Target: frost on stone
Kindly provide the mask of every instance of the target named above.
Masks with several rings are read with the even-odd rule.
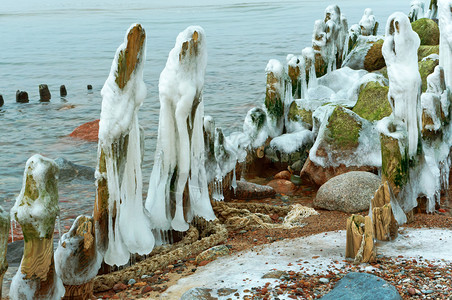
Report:
[[[408,15],[410,22],[413,22],[419,19],[424,18],[425,13],[424,12],[425,8],[424,6],[424,2],[420,0],[412,0],[410,5],[410,11]]]
[[[445,74],[445,78],[446,84],[449,89],[452,89],[452,0],[438,0],[438,8],[439,26],[440,34],[439,57],[439,64],[444,70]]]
[[[408,144],[407,146],[409,158],[415,156],[418,150],[420,126],[420,98],[421,80],[418,68],[417,52],[420,44],[420,40],[417,34],[412,30],[410,22],[407,16],[400,12],[396,12],[389,17],[386,27],[386,36],[383,44],[382,51],[386,62],[389,80],[389,87],[388,98],[393,111],[392,117],[399,120],[403,120],[406,125],[408,136]]]
[[[361,34],[364,36],[375,35],[377,34],[378,26],[378,22],[376,22],[375,15],[374,17],[372,9],[368,8],[366,8],[362,17],[359,23]]]
[[[120,266],[127,263],[131,253],[146,254],[150,253],[154,246],[154,237],[152,233],[150,221],[144,210],[142,197],[141,146],[140,131],[137,113],[146,96],[146,87],[143,80],[143,71],[145,59],[145,33],[140,24],[135,24],[130,27],[122,44],[117,49],[110,73],[102,89],[101,94],[103,99],[99,127],[98,167],[96,171],[96,176],[98,191],[98,201],[105,201],[100,195],[103,187],[107,191],[104,197],[108,199],[105,203],[97,203],[95,216],[104,214],[108,220],[101,221],[107,224],[107,233],[101,231],[98,236],[100,240],[99,250],[105,252],[104,259],[107,264]],[[107,238],[107,246],[101,242]]]
[[[204,105],[202,95],[207,58],[206,39],[203,28],[196,26],[190,26],[178,35],[174,48],[170,51],[166,65],[160,76],[159,85],[160,111],[158,135],[154,164],[150,179],[148,195],[146,201],[146,207],[151,217],[152,227],[156,229],[184,231],[188,229],[188,224],[194,216],[199,216],[209,220],[215,219],[208,193],[205,165],[205,150],[203,128]],[[188,194],[183,192],[188,189]]]

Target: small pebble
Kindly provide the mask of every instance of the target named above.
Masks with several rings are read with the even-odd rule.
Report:
[[[128,285],[134,285],[136,282],[136,280],[132,278],[132,280],[131,278],[128,282]]]

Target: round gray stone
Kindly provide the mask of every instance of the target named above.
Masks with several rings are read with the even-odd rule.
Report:
[[[380,177],[370,172],[352,171],[332,178],[320,187],[314,200],[314,206],[319,208],[350,213],[354,213],[370,209],[369,208],[371,199],[372,199],[381,182]]]

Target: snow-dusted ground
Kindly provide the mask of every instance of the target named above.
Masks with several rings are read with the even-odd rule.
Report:
[[[255,286],[263,286],[266,282],[275,283],[276,279],[262,279],[263,275],[275,269],[285,271],[298,271],[302,270],[307,274],[320,274],[325,273],[333,268],[341,268],[345,263],[346,231],[329,232],[290,240],[285,240],[261,246],[254,247],[249,250],[230,256],[220,258],[203,267],[199,267],[196,273],[188,277],[179,280],[177,284],[169,288],[162,298],[166,299],[178,299],[186,291],[194,287],[205,287],[215,289],[223,288],[236,289],[242,297],[245,290]],[[420,258],[435,261],[435,264],[443,265],[452,262],[452,230],[442,229],[416,229],[408,228],[399,230],[399,236],[395,241],[387,242],[378,242],[377,247],[377,254],[387,257],[399,257],[397,256]],[[360,268],[372,271],[373,267],[367,264],[361,264]]]

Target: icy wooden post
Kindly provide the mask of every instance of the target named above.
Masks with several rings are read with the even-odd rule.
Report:
[[[205,70],[207,61],[206,40],[203,28],[196,26],[190,26],[177,36],[175,47],[170,51],[166,65],[160,76],[159,85],[160,111],[158,137],[153,170],[152,170],[146,204],[146,208],[150,215],[153,228],[166,231],[173,229],[177,231],[186,231],[189,227],[188,222],[192,221],[194,216],[199,216],[209,221],[215,219],[209,196],[205,166],[205,154],[203,128],[204,105],[202,95],[203,91]]]
[[[151,252],[154,245],[154,239],[150,226],[150,222],[144,212],[142,200],[141,156],[140,133],[137,112],[146,95],[146,87],[142,78],[145,59],[145,31],[139,24],[135,24],[128,30],[123,44],[118,48],[108,77],[101,92],[103,98],[99,129],[98,164],[96,172],[96,200],[94,210],[94,220],[97,233],[96,237],[98,249],[104,256],[105,264],[119,266],[128,263],[131,253],[146,254]]]
[[[374,15],[372,9],[368,8],[366,8],[362,17],[359,23],[359,24],[361,31],[361,35],[365,36],[376,35],[377,35],[378,28],[379,24],[376,20]]]
[[[61,280],[55,272],[53,252],[53,239],[55,220],[59,213],[58,198],[57,177],[59,170],[55,162],[40,155],[34,155],[27,161],[25,169],[22,189],[11,212],[11,217],[21,225],[25,241],[23,257],[19,268],[12,281],[9,295],[11,299],[60,299],[64,294],[64,288]]]
[[[9,235],[10,225],[10,217],[8,213],[4,211],[2,207],[0,207],[0,299],[2,295],[2,287],[3,279],[4,275],[8,268],[8,264],[6,260],[7,247]]]
[[[284,125],[284,108],[285,88],[284,67],[278,60],[272,59],[268,63],[266,69],[267,76],[266,87],[265,106],[267,110],[269,118],[269,125],[271,125],[270,134],[273,137],[281,135],[283,133]]]
[[[305,68],[305,61],[303,56],[297,56],[290,54],[286,57],[288,68],[288,74],[291,81],[292,89],[292,95],[294,99],[300,99],[304,98],[304,94],[307,89],[306,75]]]
[[[94,221],[92,217],[84,216],[79,216],[74,222],[71,228],[67,233],[63,235],[59,245],[55,253],[56,268],[62,279],[66,291],[63,299],[68,300],[74,300],[91,299],[93,296],[93,280],[99,269],[102,258],[97,252],[94,225]]]
[[[354,259],[355,263],[366,263],[375,261],[376,257],[376,253],[374,244],[373,240],[374,234],[371,217],[367,216],[365,217],[358,215],[353,215],[347,219],[347,229],[346,235],[347,239],[346,244],[346,257]]]
[[[438,10],[439,24],[440,34],[439,65],[444,69],[445,75],[446,86],[450,89],[452,89],[452,0],[438,0]]]

